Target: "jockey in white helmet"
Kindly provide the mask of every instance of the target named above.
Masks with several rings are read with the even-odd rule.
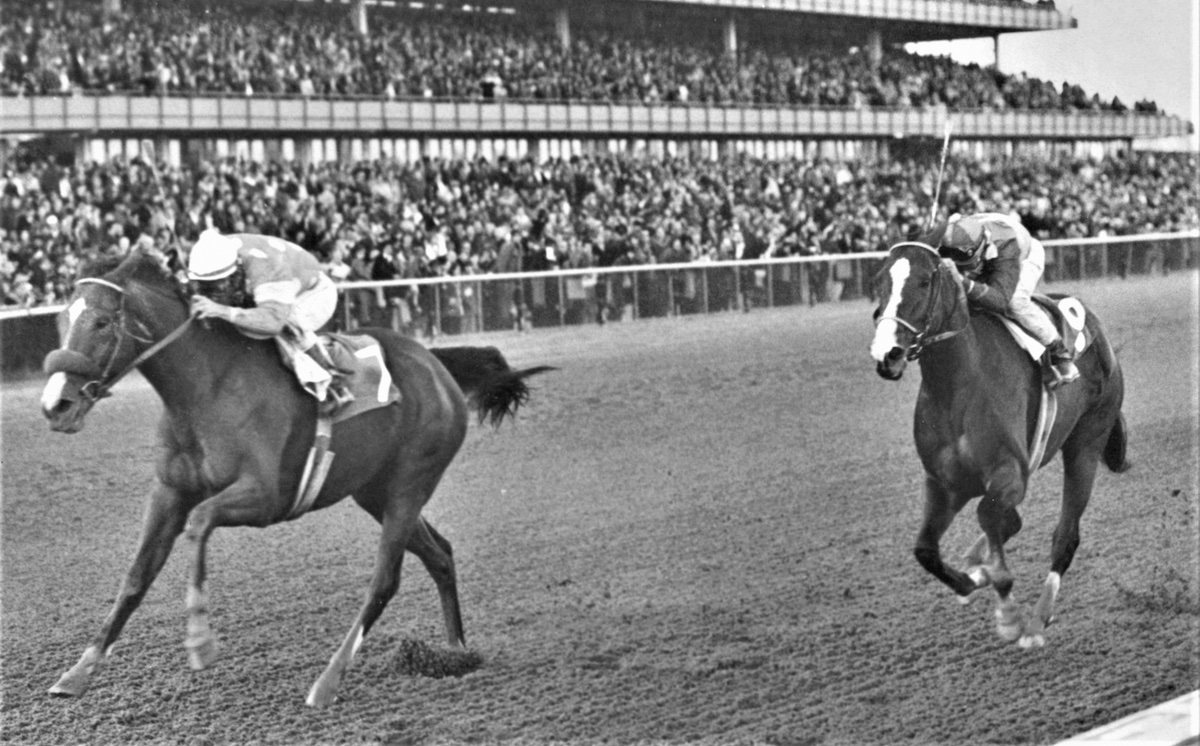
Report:
[[[1080,376],[1072,351],[1067,348],[1054,325],[1032,300],[1032,294],[1044,271],[1045,261],[1044,247],[1015,217],[997,213],[980,213],[968,216],[953,215],[934,231],[940,255],[953,260],[964,277],[964,288],[972,305],[1015,320],[1047,348],[1057,380],[1055,386],[1076,381]]]
[[[353,399],[344,382],[344,372],[332,360],[315,333],[333,317],[337,302],[337,289],[313,255],[296,245],[278,238],[251,234],[222,235],[214,228],[203,232],[190,251],[187,274],[193,285],[192,314],[198,318],[214,318],[229,322],[245,335],[259,339],[274,338],[303,385],[322,402],[322,411],[328,413]]]

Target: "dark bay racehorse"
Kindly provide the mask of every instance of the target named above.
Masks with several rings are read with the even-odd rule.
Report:
[[[922,380],[915,412],[914,433],[917,450],[926,474],[924,519],[914,550],[919,563],[966,601],[971,593],[991,583],[998,593],[997,630],[1001,637],[1028,647],[1044,645],[1044,627],[1052,620],[1061,578],[1070,565],[1079,542],[1079,523],[1091,495],[1099,461],[1116,473],[1126,470],[1126,429],[1121,412],[1124,389],[1121,367],[1095,315],[1086,313],[1086,323],[1095,341],[1078,359],[1081,379],[1058,390],[1058,415],[1040,464],[1031,463],[1031,441],[1039,411],[1042,380],[1039,368],[994,315],[970,313],[957,271],[924,242],[909,242],[893,247],[875,282],[880,305],[875,312],[876,331],[871,350],[879,375],[892,381],[901,377],[908,360],[919,359]],[[1004,545],[1023,525],[1017,509],[1025,497],[1031,473],[1062,451],[1065,480],[1060,517],[1052,539],[1051,568],[1036,606],[1028,617],[1010,596],[1014,580],[1006,564]],[[983,534],[966,555],[966,572],[944,565],[938,543],[958,512],[974,497],[982,497],[976,510]]]
[[[82,694],[165,562],[178,535],[185,532],[191,556],[186,644],[192,668],[203,669],[217,657],[216,637],[210,627],[205,593],[206,543],[212,531],[221,526],[266,526],[285,520],[314,437],[316,400],[304,392],[281,362],[275,342],[251,340],[221,321],[207,326],[190,322],[188,301],[179,285],[154,259],[137,252],[114,268],[112,262],[81,280],[60,322],[63,346],[46,357],[49,380],[41,403],[54,431],[77,432],[90,409],[134,363],[163,400],[157,485],[150,496],[139,547],[110,613],[77,664],[62,676],[50,693],[75,696]],[[464,645],[451,545],[420,514],[466,435],[469,401],[495,424],[514,413],[530,394],[523,379],[549,368],[512,371],[496,348],[449,348],[431,351],[390,330],[366,330],[380,343],[387,366],[402,395],[401,402],[360,414],[334,426],[330,450],[338,454],[312,509],[326,508],[349,495],[383,526],[376,563],[366,599],[343,642],[306,697],[309,705],[329,704],[360,645],[397,589],[405,549],[421,560],[438,586],[449,645]]]

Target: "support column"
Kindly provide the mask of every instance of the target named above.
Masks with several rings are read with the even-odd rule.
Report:
[[[736,20],[731,12],[725,19],[723,33],[724,52],[729,56],[736,57],[738,45]]]
[[[993,64],[994,70],[999,71],[1000,69],[1000,35],[998,34],[993,37]]]
[[[564,4],[556,8],[554,12],[555,31],[562,49],[568,50],[570,46],[570,17],[568,7]]]
[[[368,33],[368,27],[367,10],[365,0],[354,0],[352,11],[353,23],[356,32],[360,35],[365,37]]]
[[[868,56],[872,70],[878,70],[880,64],[882,59],[882,32],[877,28],[873,28],[868,33],[866,45]]]

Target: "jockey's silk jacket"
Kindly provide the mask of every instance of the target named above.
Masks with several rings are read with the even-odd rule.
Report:
[[[998,213],[980,213],[972,216],[983,224],[986,232],[986,243],[982,260],[978,268],[963,274],[976,282],[968,296],[975,306],[994,313],[1003,315],[1009,306],[1020,277],[1022,263],[1029,256],[1033,240],[1031,235],[1015,217]]]
[[[321,266],[313,255],[296,245],[279,238],[250,234],[234,234],[228,237],[239,241],[238,253],[245,276],[246,290],[254,299],[254,308],[240,310],[234,323],[239,327],[265,336],[273,336],[280,333],[293,317],[293,308],[301,294],[316,287],[322,274]]]

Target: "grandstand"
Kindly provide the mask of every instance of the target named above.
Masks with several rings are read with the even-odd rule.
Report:
[[[948,122],[954,122],[953,152],[942,201],[949,210],[985,206],[1017,212],[1044,239],[1175,231],[1196,227],[1194,161],[1185,155],[1129,155],[1136,139],[1184,134],[1192,125],[1145,102],[1104,101],[1076,87],[907,53],[905,42],[1072,29],[1077,23],[1048,2],[945,0],[760,0],[582,3],[517,0],[483,6],[400,2],[151,3],[144,0],[71,0],[6,8],[0,32],[0,157],[6,170],[0,217],[5,305],[46,306],[62,299],[81,260],[144,243],[174,256],[205,226],[282,234],[320,255],[341,278],[360,281],[558,268],[872,251],[912,231],[931,208],[935,157]]]

